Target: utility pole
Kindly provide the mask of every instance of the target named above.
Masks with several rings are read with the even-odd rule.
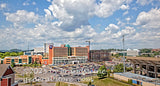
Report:
[[[125,58],[124,45],[124,36],[126,35],[123,35],[123,41],[122,39],[123,45],[123,60],[124,70],[124,74],[125,72]]]

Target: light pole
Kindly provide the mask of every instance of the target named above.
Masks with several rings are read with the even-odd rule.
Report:
[[[90,58],[90,40],[86,40],[88,41],[84,41],[89,43],[89,56]],[[90,60],[91,59],[89,59],[89,60]]]
[[[123,41],[122,39],[123,43],[123,60],[124,70],[124,74],[125,72],[125,58],[124,45],[124,36],[126,35],[123,35]]]

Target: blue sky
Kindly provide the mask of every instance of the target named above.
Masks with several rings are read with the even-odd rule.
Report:
[[[30,48],[32,49],[36,47],[42,47],[43,43],[52,42],[55,46],[59,46],[61,44],[69,44],[72,46],[87,46],[86,40],[91,40],[91,49],[99,49],[118,48],[122,48],[122,35],[125,35],[125,49],[129,48],[133,49],[138,48],[138,49],[143,48],[160,48],[160,15],[160,0],[1,0],[0,3],[0,50],[17,48],[22,49],[27,49],[29,43]]]

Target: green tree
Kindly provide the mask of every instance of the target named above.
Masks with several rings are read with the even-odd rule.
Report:
[[[37,67],[37,62],[35,61],[33,65],[33,67]]]
[[[91,86],[91,82],[90,83],[89,81],[88,86]]]
[[[32,86],[32,82],[34,78],[34,73],[35,72],[31,71],[28,77],[30,79],[30,83]]]
[[[119,54],[115,54],[115,55],[113,56],[117,58],[121,56]]]
[[[112,71],[117,72],[123,72],[123,67],[124,67],[122,63],[114,66],[114,70]]]
[[[22,76],[25,78],[27,78],[28,77],[26,73]]]
[[[149,49],[143,48],[145,49],[140,49],[140,52],[143,53],[151,53],[151,50],[153,49]]]
[[[126,71],[130,71],[134,69],[132,67],[128,67],[127,66]]]
[[[4,53],[0,53],[0,58],[3,59],[5,57]]]
[[[11,66],[12,68],[15,67],[15,63],[13,62],[11,62]]]
[[[110,76],[111,70],[109,70],[111,69],[107,70],[107,74],[109,78]]]
[[[10,56],[18,56],[16,52],[12,52],[11,51]]]
[[[23,52],[18,52],[18,56],[21,55],[23,55]]]
[[[5,56],[10,56],[10,53],[9,52],[5,52],[4,55]]]
[[[104,78],[105,75],[106,77],[107,73],[106,68],[104,64],[103,66],[101,66],[98,70],[97,76],[101,78]]]

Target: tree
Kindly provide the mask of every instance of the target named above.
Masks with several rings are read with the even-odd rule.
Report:
[[[91,86],[91,82],[90,83],[89,81],[88,86]]]
[[[110,76],[111,70],[109,70],[111,69],[107,70],[107,74],[109,78]]]
[[[112,71],[117,72],[123,72],[123,67],[124,67],[122,63],[121,64],[115,65],[114,70]]]
[[[97,76],[101,78],[104,78],[105,75],[106,77],[107,73],[106,68],[104,64],[103,66],[101,66],[98,70]]]
[[[30,74],[29,75],[30,83],[32,86],[32,82],[34,78],[34,72],[32,70]]]
[[[5,56],[4,53],[0,53],[0,58],[3,59],[4,59]]]
[[[37,66],[37,62],[35,61],[33,65],[33,67],[36,67]]]
[[[10,56],[10,53],[9,52],[5,52],[4,55],[5,56]]]
[[[140,49],[140,52],[143,53],[151,53],[151,50],[153,49],[149,49],[143,48],[145,49]]]
[[[15,67],[15,63],[13,62],[11,62],[11,66],[12,68]]]
[[[13,52],[12,53],[11,51],[10,56],[17,56],[17,53]]]
[[[130,71],[134,69],[132,67],[128,67],[127,66],[126,71]]]
[[[121,56],[119,54],[115,54],[115,55],[113,56],[117,58]]]
[[[23,55],[23,52],[18,52],[18,55]]]

